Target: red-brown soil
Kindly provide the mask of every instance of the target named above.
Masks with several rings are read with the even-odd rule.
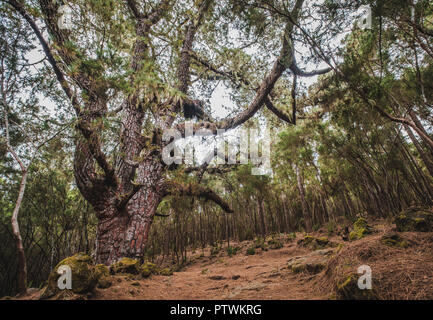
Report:
[[[202,256],[200,252],[190,253],[191,262],[179,272],[175,272],[172,276],[153,275],[145,280],[139,276],[123,275],[112,276],[112,286],[106,289],[99,289],[80,299],[113,299],[176,300],[239,299],[262,300],[272,299],[279,300],[306,299],[334,299],[336,283],[342,279],[341,269],[355,274],[359,264],[370,264],[373,270],[373,279],[380,279],[375,285],[383,285],[387,291],[380,296],[389,299],[431,299],[433,295],[433,235],[429,233],[400,233],[411,243],[409,248],[391,248],[380,243],[381,236],[393,228],[382,222],[374,224],[374,233],[360,240],[351,242],[343,241],[340,236],[331,236],[330,240],[343,245],[329,262],[324,270],[316,274],[294,274],[287,266],[287,262],[291,257],[308,255],[312,250],[298,245],[297,240],[302,239],[303,235],[299,233],[294,241],[287,243],[281,249],[264,251],[256,249],[256,255],[245,255],[246,250],[253,242],[245,242],[238,244],[231,244],[240,248],[236,255],[229,257],[223,248],[219,254],[211,257],[209,247]],[[24,299],[37,299],[39,292],[34,292]],[[324,232],[315,232],[314,236],[325,236]]]

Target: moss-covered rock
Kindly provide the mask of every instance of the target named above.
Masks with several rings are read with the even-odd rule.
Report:
[[[309,263],[305,262],[300,262],[291,266],[290,267],[291,271],[296,274],[299,273],[309,273],[314,274],[318,273],[324,269],[326,265],[325,262],[318,261],[318,262]]]
[[[110,276],[110,269],[106,266],[102,264],[99,264],[95,266],[95,271],[97,274],[98,275],[98,279],[97,288],[104,289],[109,288],[112,284],[112,282]]]
[[[388,246],[396,247],[401,248],[407,248],[409,245],[408,241],[407,241],[399,235],[396,233],[389,233],[382,236],[380,242]]]
[[[335,251],[335,249],[331,249],[327,249],[317,250],[307,255],[303,256],[299,256],[290,258],[287,263],[288,263],[288,269],[295,273],[307,273],[314,274],[318,273],[324,269],[329,259]]]
[[[116,274],[120,273],[125,274],[139,274],[140,272],[140,263],[138,260],[129,258],[122,258],[121,260],[117,262],[110,266],[110,273],[112,274]]]
[[[402,232],[414,231],[417,232],[433,232],[433,209],[425,207],[412,207],[402,212],[395,218],[395,222],[397,229],[397,231]]]
[[[358,275],[348,275],[342,282],[337,284],[336,289],[336,299],[341,300],[377,300],[377,295],[373,289],[367,289],[361,290],[358,286]]]
[[[317,238],[312,236],[306,236],[302,239],[298,240],[297,244],[303,247],[307,247],[313,250],[318,250],[323,249],[329,247],[333,247],[337,246],[337,244],[328,240],[326,237],[321,237]]]
[[[359,218],[354,224],[353,227],[353,231],[350,232],[349,236],[349,240],[351,240],[351,241],[360,239],[373,232],[372,227],[368,224],[367,220],[363,218]]]
[[[102,289],[106,289],[112,286],[112,281],[110,277],[104,277],[106,276],[102,277],[98,280],[97,288]]]
[[[173,275],[173,271],[169,268],[165,268],[160,271],[160,275],[166,276],[170,276]]]
[[[275,250],[279,249],[283,247],[283,242],[278,239],[272,239],[268,241],[269,248],[273,250]]]
[[[65,259],[58,263],[49,276],[47,284],[40,297],[40,299],[46,299],[54,296],[62,291],[71,291],[77,294],[83,294],[91,291],[94,289],[98,282],[100,275],[93,265],[93,262],[91,257],[83,253],[79,253],[71,257]],[[60,290],[58,286],[58,280],[61,275],[57,272],[59,267],[65,265],[71,267],[72,277],[72,290]]]
[[[157,267],[154,263],[149,262],[145,262],[140,268],[140,274],[144,277],[146,278],[153,274],[158,274],[159,272],[158,268]]]
[[[102,264],[99,264],[95,266],[95,271],[98,275],[102,277],[105,276],[109,276],[110,274],[109,267],[106,266]]]

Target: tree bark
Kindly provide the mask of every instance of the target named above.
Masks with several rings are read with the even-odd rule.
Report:
[[[18,295],[24,295],[27,293],[27,267],[23,243],[20,231],[18,219],[19,210],[20,210],[26,187],[29,166],[31,162],[26,167],[22,160],[12,147],[10,139],[9,126],[8,109],[6,106],[6,94],[4,89],[3,82],[1,86],[2,91],[1,93],[2,103],[5,106],[4,111],[4,118],[6,138],[6,147],[12,156],[19,165],[22,174],[18,197],[12,215],[11,222],[14,239],[16,244],[18,261],[17,279],[18,283]]]
[[[162,183],[161,176],[162,169],[160,163],[150,160],[138,168],[137,173],[139,180],[142,185],[141,189],[131,198],[125,208],[120,209],[114,204],[116,199],[111,199],[105,202],[107,204],[100,209],[95,211],[98,218],[98,249],[96,254],[97,262],[109,265],[116,262],[123,257],[139,259],[143,258],[151,224],[152,224],[157,208],[162,199],[162,193],[160,187]]]
[[[19,195],[14,209],[11,221],[13,233],[16,245],[17,250],[18,262],[17,278],[18,282],[18,293],[21,295],[25,295],[27,292],[27,267],[25,254],[21,235],[18,220],[18,215],[22,202],[26,186],[27,178],[27,171],[24,171],[22,177],[20,185]]]

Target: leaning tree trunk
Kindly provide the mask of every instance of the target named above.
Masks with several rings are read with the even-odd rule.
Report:
[[[17,276],[18,284],[18,293],[21,295],[25,295],[27,292],[27,267],[25,254],[21,235],[19,227],[18,219],[18,215],[23,199],[26,186],[28,171],[24,170],[20,186],[19,195],[13,212],[11,221],[13,234],[15,241],[17,250],[18,264],[18,272]]]
[[[18,196],[12,215],[11,221],[13,236],[16,244],[18,263],[17,277],[18,285],[18,295],[25,295],[27,292],[27,267],[25,254],[18,220],[18,216],[23,200],[26,187],[29,168],[31,161],[26,167],[19,156],[12,147],[10,142],[9,127],[8,109],[5,104],[4,117],[6,140],[6,148],[19,165],[22,174]],[[6,102],[6,100],[3,93],[3,102]]]
[[[428,154],[425,152],[413,133],[411,129],[408,125],[404,125],[405,130],[408,134],[412,142],[420,155],[420,156],[424,163],[431,176],[433,177],[433,163],[431,160],[431,154]]]

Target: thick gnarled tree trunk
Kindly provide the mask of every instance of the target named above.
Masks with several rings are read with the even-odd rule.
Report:
[[[129,200],[127,205],[123,208],[119,208],[115,205],[111,205],[117,201],[107,201],[107,208],[96,212],[99,220],[98,225],[97,254],[96,252],[97,263],[111,264],[123,257],[127,257],[139,259],[143,257],[150,227],[152,223],[157,208],[162,199],[161,186],[161,165],[157,163],[148,163],[142,168],[138,168],[138,175],[141,176],[142,186],[138,192]]]
[[[99,179],[94,176],[93,162],[85,143],[78,142],[75,156],[74,171],[77,184],[84,197],[93,205],[98,221],[96,253],[96,262],[108,265],[114,263],[123,257],[135,258],[139,259],[143,258],[149,231],[157,208],[163,197],[168,192],[164,189],[163,166],[157,157],[150,156],[138,164],[127,164],[123,161],[118,161],[116,171],[116,182],[112,184],[108,183],[106,179]],[[133,158],[134,152],[127,158]],[[134,179],[132,184],[130,179]],[[128,130],[128,134],[132,132]]]

